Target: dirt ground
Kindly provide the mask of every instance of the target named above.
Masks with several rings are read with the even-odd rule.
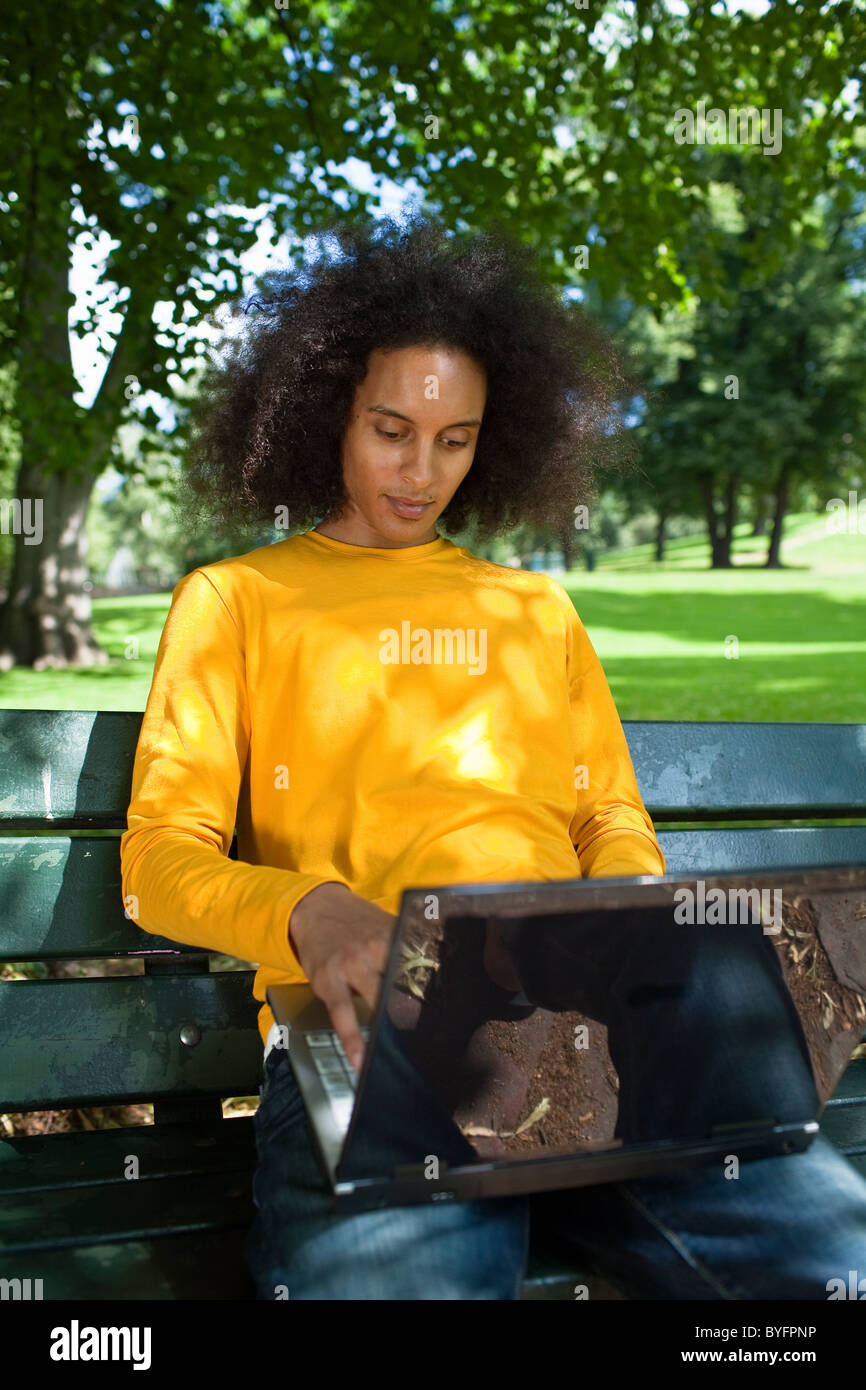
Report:
[[[779,951],[785,979],[803,1025],[815,1075],[816,1087],[823,1104],[832,1094],[853,1051],[858,1048],[866,1020],[866,903],[849,894],[824,894],[814,899],[796,898],[783,909],[783,931],[774,941]]]

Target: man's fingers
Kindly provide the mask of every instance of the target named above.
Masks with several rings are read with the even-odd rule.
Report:
[[[381,989],[382,981],[382,973],[378,970],[366,959],[359,959],[346,970],[345,978],[352,989],[360,995],[371,1010],[375,1009]]]
[[[355,1008],[348,985],[342,978],[332,973],[320,996],[328,1009],[333,1024],[350,1064],[360,1071],[364,1052],[364,1042],[360,1032]]]
[[[329,960],[309,978],[317,994],[326,1005],[336,1033],[350,1062],[359,1072],[363,1061],[364,1047],[351,990],[360,995],[371,1010],[375,1009],[381,989],[383,975],[397,919],[389,913],[387,931],[370,932],[362,946],[355,942],[355,949],[344,952]]]
[[[339,966],[340,976],[350,987],[354,991],[362,997],[370,1009],[374,1010],[378,1001],[390,946],[390,936],[377,935],[367,941],[362,949],[344,958]]]

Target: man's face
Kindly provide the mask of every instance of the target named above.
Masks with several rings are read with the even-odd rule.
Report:
[[[428,543],[436,538],[435,522],[453,496],[472,463],[486,400],[487,384],[483,368],[462,351],[445,347],[413,347],[390,350],[377,349],[370,354],[366,376],[357,389],[342,445],[343,475],[349,502],[343,512],[322,522],[316,529],[323,534],[353,544],[380,547],[404,547]]]

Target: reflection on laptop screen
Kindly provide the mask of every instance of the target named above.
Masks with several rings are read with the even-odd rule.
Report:
[[[414,924],[401,943],[402,958],[385,1007],[399,1045],[423,1077],[441,1107],[480,1159],[524,1159],[652,1141],[703,1138],[719,1128],[813,1120],[837,1084],[866,1021],[861,992],[866,984],[866,923],[856,916],[861,893],[805,895],[778,893],[773,927],[747,913],[715,923],[666,904],[646,908],[553,913],[490,922],[475,915]],[[710,999],[701,990],[705,981],[713,982]]]

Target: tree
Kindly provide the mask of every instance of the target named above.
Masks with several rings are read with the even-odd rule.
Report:
[[[12,508],[15,548],[6,601],[0,613],[0,668],[18,662],[39,667],[104,659],[90,632],[84,519],[95,478],[112,458],[117,427],[133,410],[131,391],[169,393],[193,371],[205,343],[194,341],[204,315],[239,290],[238,257],[255,242],[260,211],[270,211],[286,257],[309,229],[341,205],[348,217],[363,215],[374,196],[357,192],[337,169],[350,155],[368,161],[377,179],[418,180],[427,205],[455,225],[484,226],[494,212],[506,228],[536,245],[551,280],[573,284],[576,246],[591,240],[603,292],[621,291],[657,310],[714,284],[719,273],[710,244],[688,287],[680,265],[689,225],[707,197],[706,164],[671,134],[676,106],[778,91],[797,137],[778,195],[783,229],[843,172],[850,182],[863,171],[847,167],[853,140],[850,103],[841,97],[866,55],[861,0],[816,15],[807,7],[778,5],[759,19],[700,6],[693,18],[672,15],[663,1],[637,0],[627,17],[611,2],[602,12],[614,37],[598,38],[598,15],[561,0],[525,8],[503,0],[465,0],[436,7],[413,0],[385,13],[378,0],[319,0],[303,14],[241,0],[68,1],[57,10],[11,0],[2,18],[0,148],[3,152],[0,370],[11,364],[20,461]],[[110,359],[93,404],[80,403],[70,355],[68,274],[71,247],[93,246],[103,233],[112,239],[102,279],[117,286],[124,321],[114,337],[94,303],[76,331],[95,331]],[[42,508],[42,544],[28,545],[15,511],[29,501]],[[172,317],[156,331],[153,313],[168,304]],[[767,245],[778,248],[785,234],[774,230]]]
[[[668,324],[671,337],[642,321],[645,350],[662,390],[639,429],[644,437],[644,462],[659,515],[703,509],[714,567],[728,567],[741,493],[747,487],[759,502],[772,498],[773,521],[766,564],[778,566],[784,517],[794,479],[826,483],[837,476],[843,441],[863,428],[866,405],[866,301],[859,287],[866,269],[864,250],[865,217],[842,190],[834,201],[823,198],[810,215],[810,234],[760,286],[750,282],[750,254],[754,241],[748,221],[737,214],[729,224],[729,246],[725,255],[729,286],[720,300],[703,299],[691,321],[687,344],[675,315]],[[735,207],[764,208],[765,217],[772,219],[774,186],[760,165],[750,176],[741,168],[728,170],[732,183],[720,187],[716,215],[727,220]],[[763,198],[754,187],[745,198],[741,186],[749,177],[767,183]],[[670,381],[673,341],[676,377]]]

